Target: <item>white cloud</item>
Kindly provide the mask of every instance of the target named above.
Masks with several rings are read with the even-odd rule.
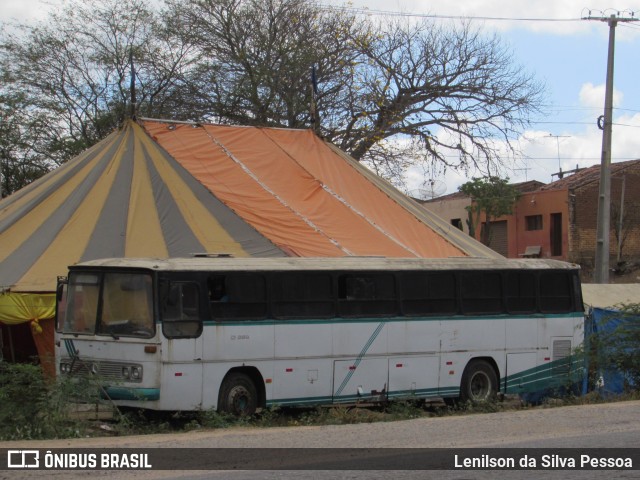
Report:
[[[2,0],[2,4],[0,7],[0,21],[7,22],[11,22],[16,21],[20,23],[26,23],[45,19],[50,11],[64,4],[64,0]]]
[[[583,84],[580,90],[579,95],[580,104],[585,107],[604,108],[606,86],[604,84],[598,85],[594,85],[589,82],[584,84]],[[623,98],[623,93],[614,88],[613,95],[613,106],[616,107],[622,104]]]

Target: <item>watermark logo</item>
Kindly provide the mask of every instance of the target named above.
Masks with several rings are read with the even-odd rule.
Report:
[[[29,468],[39,468],[40,464],[40,452],[37,450],[8,450],[7,455],[7,464],[8,468],[22,469]]]

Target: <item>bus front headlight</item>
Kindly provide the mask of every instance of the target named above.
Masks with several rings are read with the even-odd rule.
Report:
[[[140,380],[142,377],[142,370],[140,367],[134,366],[132,367],[131,368],[131,378],[135,380]]]

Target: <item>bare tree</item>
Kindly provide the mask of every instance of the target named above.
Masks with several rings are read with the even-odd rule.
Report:
[[[59,140],[77,144],[76,151],[66,152],[72,154],[93,144],[108,134],[127,114],[131,96],[131,59],[136,68],[137,109],[149,114],[160,113],[175,114],[174,110],[165,107],[171,100],[171,91],[178,88],[180,75],[190,60],[188,47],[182,45],[145,5],[142,0],[75,0],[59,12],[53,13],[47,21],[36,26],[22,25],[16,33],[7,33],[3,39],[0,61],[6,82],[2,89],[8,94],[25,93],[24,101],[32,108],[46,113],[57,130]]]
[[[359,37],[354,17],[324,12],[307,0],[194,0],[186,1],[170,0],[168,14],[175,19],[179,19],[185,42],[192,42],[199,51],[198,67],[191,72],[192,109],[204,117],[214,118],[219,121],[255,125],[307,128],[310,124],[311,88],[311,68],[317,65],[318,81],[324,86],[316,101],[322,105],[324,111],[340,111],[345,82],[349,80],[344,68],[354,61],[353,38]]]
[[[1,33],[0,58],[3,82],[0,92],[6,98],[17,98],[37,118],[47,118],[49,141],[48,156],[56,164],[103,138],[132,110],[144,115],[186,120],[209,120],[239,124],[302,128],[311,127],[386,178],[400,184],[410,166],[460,168],[478,167],[483,173],[495,175],[501,164],[500,149],[513,147],[512,142],[542,103],[543,87],[524,71],[495,36],[488,37],[468,24],[444,26],[430,22],[371,21],[364,17],[327,8],[313,0],[166,0],[162,11],[155,11],[142,0],[71,0],[67,7],[40,25],[19,27],[18,33]],[[131,109],[131,62],[135,65],[136,104]],[[310,76],[315,66],[318,90],[311,88]],[[311,105],[317,106],[317,116],[310,113]]]
[[[514,147],[512,142],[528,123],[529,115],[539,112],[544,88],[515,61],[496,36],[487,36],[467,23],[457,26],[442,26],[432,22],[372,21],[326,8],[310,0],[191,0],[176,3],[183,27],[201,54],[197,74],[191,77],[201,115],[219,120],[245,124],[297,127],[309,126],[309,68],[315,63],[319,68],[319,90],[317,103],[321,121],[321,133],[357,159],[368,163],[376,172],[399,183],[408,167],[419,163],[454,168],[478,168],[486,174],[496,174],[502,164],[498,152]]]
[[[481,172],[495,172],[499,164],[498,145],[513,148],[512,142],[527,123],[530,115],[539,111],[544,90],[542,85],[515,63],[510,53],[495,36],[487,37],[467,23],[457,26],[440,26],[428,21],[417,23],[397,21],[389,23],[381,23],[370,30],[378,33],[364,39],[353,38],[360,55],[360,61],[349,84],[349,100],[339,121],[330,126],[329,137],[357,159],[369,161],[379,169],[392,168],[397,159],[378,147],[390,139],[410,139],[406,143],[421,151],[421,159],[454,168],[480,167]]]
[[[49,124],[49,118],[44,114],[29,108],[25,103],[23,95],[7,96],[0,94],[0,198],[7,196],[48,172],[56,164],[52,160],[60,150],[66,148],[66,144],[60,144],[55,141],[56,137]]]

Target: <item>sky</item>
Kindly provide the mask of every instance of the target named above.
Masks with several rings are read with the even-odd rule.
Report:
[[[601,164],[602,132],[597,126],[597,118],[604,113],[604,104],[609,28],[606,22],[581,20],[584,16],[607,17],[618,12],[627,19],[634,10],[636,18],[640,18],[640,0],[565,0],[558,2],[543,0],[461,0],[454,2],[427,0],[350,0],[348,6],[358,9],[368,9],[371,15],[389,15],[397,13],[435,16],[433,22],[448,22],[453,20],[441,17],[466,17],[489,35],[496,34],[511,51],[515,62],[546,85],[545,115],[534,119],[530,128],[523,132],[518,141],[521,156],[506,159],[507,168],[501,173],[513,182],[532,180],[548,183],[558,178],[553,173]],[[640,22],[618,23],[616,28],[612,149],[612,162],[640,159],[640,78]],[[0,21],[12,20],[31,21],[46,18],[46,12],[65,0],[0,0]],[[420,170],[410,171],[407,181],[409,190],[420,188],[426,182],[436,181],[446,193],[454,193],[462,183],[481,172],[458,173],[450,170],[427,179]],[[346,5],[343,0],[322,0],[324,5]]]
[[[512,52],[514,61],[546,85],[545,115],[534,119],[530,128],[523,132],[518,141],[522,155],[507,160],[508,167],[502,174],[514,182],[536,180],[547,183],[557,179],[556,173],[601,164],[602,132],[597,126],[597,118],[604,114],[604,101],[608,48],[609,28],[607,22],[580,20],[584,17],[607,17],[618,12],[625,18],[631,17],[631,11],[638,11],[633,16],[640,19],[640,1],[590,0],[553,2],[538,0],[460,0],[453,2],[426,0],[350,0],[354,8],[367,8],[374,13],[397,12],[437,16],[435,22],[452,21],[438,17],[466,17],[488,34],[496,34]],[[638,64],[640,53],[640,22],[619,23],[615,31],[614,100],[612,146],[612,162],[640,159],[640,68]],[[450,170],[430,180],[417,170],[410,173],[409,188],[420,188],[425,181],[435,180],[446,185],[446,193],[455,193],[461,184],[481,172],[458,173]],[[494,18],[514,20],[490,20]]]

